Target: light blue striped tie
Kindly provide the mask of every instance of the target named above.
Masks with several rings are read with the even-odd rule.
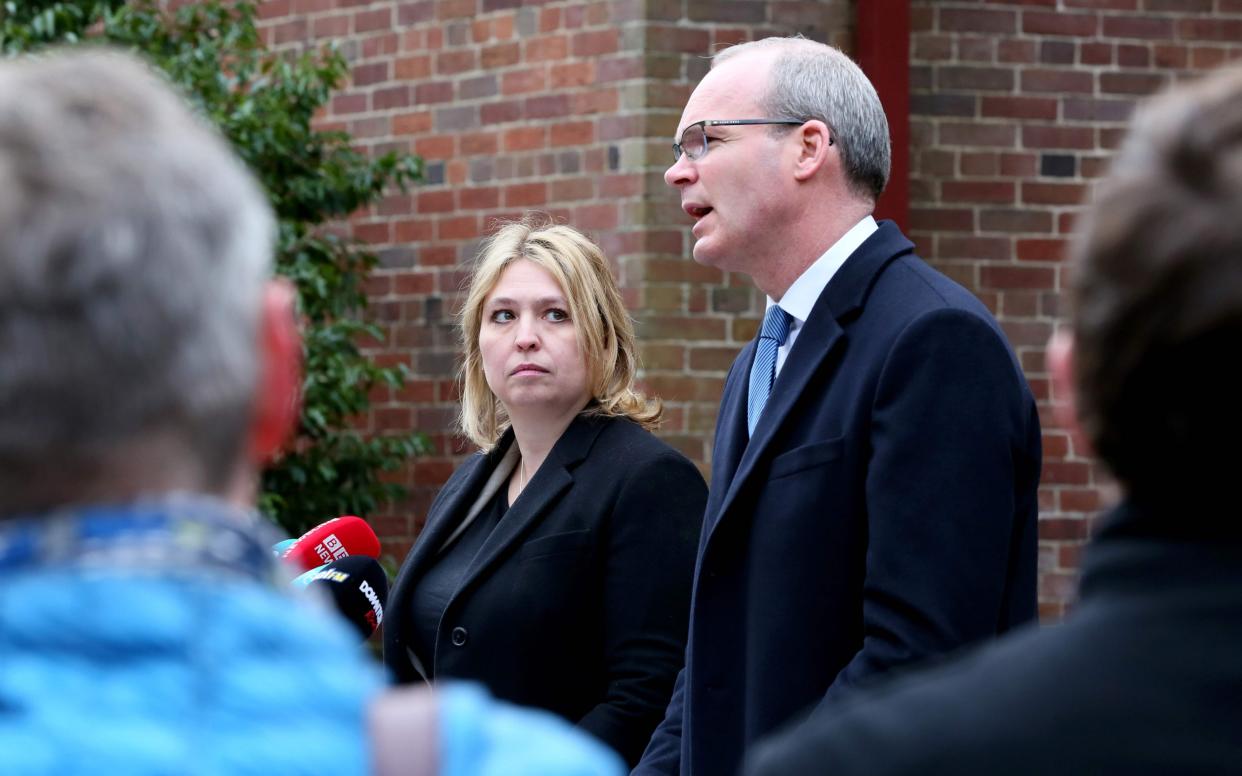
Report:
[[[779,305],[772,305],[767,311],[762,326],[756,348],[756,353],[750,374],[747,410],[748,431],[752,436],[773,387],[778,350],[784,343],[789,331],[790,317]]]

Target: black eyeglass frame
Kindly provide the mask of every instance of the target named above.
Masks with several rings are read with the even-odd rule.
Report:
[[[719,126],[774,125],[803,125],[810,119],[727,119],[723,120],[701,120],[688,125],[682,132],[678,142],[671,143],[674,154],[674,164],[679,160],[684,152],[690,160],[698,160],[707,154],[707,138],[705,137],[704,149],[703,153],[696,156],[684,151],[683,142],[688,131],[695,127],[700,127],[705,135],[707,127]],[[829,134],[829,146],[835,142],[830,129]]]

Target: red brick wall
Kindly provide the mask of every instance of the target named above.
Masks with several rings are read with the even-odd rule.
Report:
[[[435,492],[468,448],[453,433],[457,336],[453,322],[462,279],[461,262],[472,257],[492,222],[537,208],[591,233],[608,252],[639,328],[646,387],[667,403],[663,436],[707,470],[714,419],[725,373],[739,347],[753,335],[762,303],[745,278],[725,276],[691,261],[688,222],[662,178],[682,106],[716,48],[753,37],[797,32],[848,47],[853,16],[849,0],[679,0],[657,4],[638,0],[427,0],[371,2],[352,0],[268,0],[261,9],[271,44],[293,48],[332,40],[342,46],[353,64],[352,81],[335,99],[323,123],[348,130],[365,149],[407,149],[425,158],[425,184],[352,219],[353,234],[377,247],[383,262],[370,287],[374,315],[384,322],[389,338],[379,357],[407,364],[414,376],[401,393],[380,392],[367,426],[376,431],[417,429],[431,434],[437,452],[414,462],[401,476],[413,495],[387,515],[371,516],[389,552],[400,559],[416,535]]]
[[[1104,472],[1055,424],[1050,412],[1053,401],[1044,364],[1044,345],[1063,311],[1066,270],[1062,263],[1067,237],[1092,180],[1103,174],[1137,100],[1164,85],[1242,54],[1242,0],[1014,0],[1010,2],[957,2],[914,0],[911,4],[911,220],[913,236],[925,258],[976,292],[996,312],[1020,358],[1042,409],[1045,460],[1041,492],[1041,610],[1046,620],[1059,616],[1071,598],[1081,545],[1099,508],[1114,497]]]
[[[452,321],[462,276],[459,270],[493,220],[537,207],[591,232],[608,251],[640,328],[647,386],[668,402],[665,436],[706,468],[719,391],[732,355],[754,333],[761,302],[744,277],[730,277],[692,263],[687,224],[661,179],[681,107],[716,47],[757,36],[797,32],[850,49],[855,5],[849,0],[679,0],[662,4],[632,0],[424,0],[377,2],[350,0],[269,0],[263,7],[268,35],[280,47],[337,41],[354,63],[353,81],[335,100],[325,122],[349,130],[364,148],[412,150],[428,162],[425,184],[353,219],[354,234],[376,245],[384,262],[371,287],[374,311],[390,332],[380,358],[406,363],[415,377],[399,394],[381,393],[368,423],[375,430],[419,429],[432,434],[437,452],[412,464],[400,477],[413,490],[410,501],[374,519],[390,553],[403,556],[439,486],[467,449],[452,433],[456,336]],[[998,316],[1019,355],[1043,413],[1045,462],[1041,493],[1041,610],[1046,620],[1060,616],[1070,601],[1081,547],[1094,513],[1111,498],[1106,476],[1053,420],[1043,346],[1062,312],[1063,249],[1091,180],[1102,174],[1136,100],[1165,84],[1233,57],[1242,49],[1242,0],[911,0],[910,226],[921,254],[979,295]]]

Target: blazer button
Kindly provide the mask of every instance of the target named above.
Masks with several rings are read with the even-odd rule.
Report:
[[[460,647],[466,644],[468,636],[468,631],[463,627],[458,626],[453,629],[451,633],[451,641],[454,646]]]

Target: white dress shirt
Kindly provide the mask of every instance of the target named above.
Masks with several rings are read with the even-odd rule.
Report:
[[[778,376],[799,333],[824,289],[838,270],[855,250],[879,228],[872,215],[868,215],[848,231],[797,278],[778,303],[768,296],[765,312],[772,304],[777,304],[791,316],[790,329],[785,342],[778,350],[775,372]]]

